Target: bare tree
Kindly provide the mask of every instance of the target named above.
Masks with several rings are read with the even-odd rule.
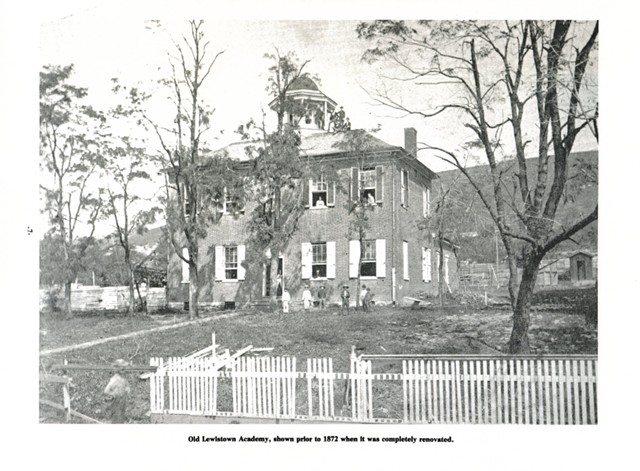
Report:
[[[53,178],[40,186],[44,196],[45,211],[49,214],[55,241],[59,242],[63,263],[59,270],[63,272],[64,288],[64,310],[68,318],[72,317],[71,296],[71,286],[80,266],[81,260],[93,238],[96,222],[101,215],[102,201],[99,193],[91,179],[101,160],[97,143],[105,118],[88,106],[80,104],[87,93],[86,89],[68,83],[74,69],[72,65],[64,67],[46,66],[40,73],[40,141],[41,167]]]
[[[590,83],[589,67],[597,53],[598,23],[573,24],[569,21],[540,22],[536,21],[498,22],[423,21],[413,25],[400,21],[377,21],[358,25],[357,31],[360,38],[375,42],[365,55],[368,60],[387,59],[402,70],[398,78],[427,90],[446,87],[448,100],[427,109],[413,109],[388,93],[374,94],[378,102],[401,112],[432,118],[443,113],[454,113],[464,128],[471,130],[475,138],[472,145],[483,153],[490,170],[490,190],[486,190],[478,180],[473,178],[463,164],[459,150],[429,145],[439,157],[453,165],[467,177],[485,206],[498,230],[508,258],[510,278],[508,287],[513,311],[513,327],[507,350],[512,353],[524,353],[530,350],[528,337],[530,305],[540,263],[546,253],[596,220],[598,215],[598,204],[587,214],[579,214],[571,221],[557,221],[556,215],[569,178],[569,160],[577,135],[590,130],[597,137],[597,93]],[[507,133],[512,137],[508,144],[514,149],[516,169],[512,180],[499,164]],[[528,146],[533,141],[537,147],[535,170],[526,159]],[[536,122],[537,135],[529,139],[527,133],[529,119]],[[518,279],[518,263],[522,264],[522,276]]]
[[[189,318],[198,317],[199,291],[200,287],[199,272],[199,242],[206,234],[208,224],[216,219],[219,207],[224,201],[224,189],[227,185],[227,178],[233,175],[232,164],[222,157],[211,157],[203,143],[203,134],[210,129],[212,109],[204,103],[202,95],[204,84],[217,60],[224,51],[217,52],[211,57],[208,50],[210,43],[205,38],[203,21],[191,20],[189,24],[191,33],[179,43],[174,43],[176,56],[170,54],[171,77],[162,82],[170,88],[174,107],[173,127],[167,128],[159,125],[145,113],[144,117],[155,131],[162,150],[162,164],[165,170],[165,205],[168,237],[177,257],[189,265]]]

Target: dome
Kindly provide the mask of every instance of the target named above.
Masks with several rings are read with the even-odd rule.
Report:
[[[315,82],[309,77],[304,76],[295,80],[290,86],[288,90],[290,91],[299,90],[306,90],[319,91],[319,89]]]

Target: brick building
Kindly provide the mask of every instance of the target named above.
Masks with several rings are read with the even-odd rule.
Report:
[[[430,198],[431,184],[436,175],[417,159],[417,137],[414,128],[405,129],[405,148],[390,145],[363,131],[327,132],[330,125],[329,115],[337,106],[310,82],[309,94],[315,101],[319,119],[307,119],[300,127],[302,133],[301,154],[317,164],[332,166],[331,177],[321,172],[304,184],[305,210],[298,223],[298,229],[284,253],[279,254],[279,279],[281,287],[289,291],[293,301],[300,301],[304,286],[309,285],[314,296],[321,285],[326,287],[328,302],[338,302],[340,286],[346,284],[350,287],[351,299],[355,304],[360,244],[350,225],[353,216],[349,210],[351,201],[360,198],[370,204],[369,221],[361,267],[361,282],[371,289],[376,303],[398,303],[406,296],[416,296],[422,293],[436,295],[438,290],[438,263],[441,256],[434,240],[417,225],[432,214]],[[201,305],[258,304],[266,301],[269,295],[270,266],[262,261],[251,261],[247,224],[253,202],[248,201],[243,214],[224,213],[216,224],[210,226],[207,237],[201,240],[199,273],[202,281],[200,296]],[[174,256],[169,263],[167,292],[169,304],[177,306],[188,300],[188,265]],[[457,289],[457,265],[452,246],[444,250],[445,281],[451,290]],[[222,149],[230,158],[249,163],[245,149],[246,143],[236,143]],[[305,99],[304,88],[296,87],[296,98]],[[357,134],[360,143],[356,151],[349,144]]]

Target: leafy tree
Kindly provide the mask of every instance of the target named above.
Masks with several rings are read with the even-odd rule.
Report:
[[[394,109],[428,118],[448,112],[475,135],[471,147],[484,155],[490,171],[490,188],[487,192],[465,167],[459,150],[430,145],[437,155],[461,171],[473,186],[497,227],[508,258],[510,278],[508,287],[513,311],[513,327],[507,350],[511,353],[525,353],[530,351],[528,336],[531,300],[541,260],[552,249],[598,219],[598,204],[587,212],[577,214],[563,222],[556,218],[569,178],[569,160],[577,137],[582,133],[591,131],[597,140],[597,93],[591,82],[590,69],[597,53],[598,23],[574,23],[567,21],[478,22],[474,21],[423,21],[411,25],[403,21],[375,21],[360,24],[357,29],[358,37],[374,42],[364,57],[369,60],[389,59],[400,68],[403,81],[414,83],[420,90],[445,89],[429,97],[436,102],[431,109],[414,109],[388,94],[376,94],[379,101]],[[515,178],[507,178],[499,163],[506,135],[510,135],[509,144],[515,151]],[[536,148],[537,168],[532,176],[526,157],[531,142]],[[538,135],[528,137],[527,131],[533,121]],[[518,280],[518,260],[522,266],[522,275]]]
[[[152,172],[157,169],[157,161],[149,157],[143,141],[138,144],[128,135],[130,129],[143,124],[136,116],[136,108],[125,102],[109,111],[108,122],[112,134],[102,142],[104,160],[102,180],[106,200],[105,213],[113,225],[113,238],[122,249],[122,255],[127,274],[126,284],[129,288],[129,303],[128,310],[131,315],[135,309],[135,273],[146,260],[146,256],[137,256],[130,236],[135,233],[141,234],[147,231],[148,225],[153,223],[161,209],[152,199],[150,192],[154,190],[152,180]],[[113,90],[116,97],[127,92],[129,88],[121,86],[115,78]],[[135,89],[132,94],[137,95]]]
[[[44,210],[48,213],[53,230],[52,241],[58,243],[61,254],[60,277],[64,286],[64,308],[67,318],[72,317],[71,300],[71,285],[77,273],[86,250],[92,239],[102,206],[100,195],[91,181],[101,161],[98,145],[104,122],[104,116],[82,103],[87,94],[87,90],[68,83],[73,71],[73,65],[63,67],[46,65],[40,73],[40,143],[41,167],[51,179],[41,185],[44,202]]]
[[[284,122],[287,115],[299,116],[303,115],[299,104],[290,99],[287,92],[296,80],[309,77],[304,68],[309,61],[299,64],[294,54],[290,52],[283,56],[276,50],[276,54],[264,56],[274,62],[269,69],[268,85],[267,90],[274,99],[277,118],[276,131],[268,132],[263,116],[262,125],[257,125],[252,121],[240,127],[238,131],[245,139],[254,138],[255,144],[248,145],[246,149],[252,160],[251,178],[253,187],[253,199],[258,202],[250,216],[249,226],[256,258],[270,257],[271,286],[270,290],[272,308],[277,305],[277,286],[278,254],[284,251],[292,237],[298,229],[298,222],[305,209],[304,185],[300,184],[305,177],[310,178],[308,160],[299,154],[301,139],[294,122]]]

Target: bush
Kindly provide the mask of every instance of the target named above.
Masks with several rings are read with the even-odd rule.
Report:
[[[44,302],[44,307],[43,309],[44,313],[53,314],[59,313],[62,309],[60,305],[61,298],[60,293],[60,287],[50,287],[46,292]]]

